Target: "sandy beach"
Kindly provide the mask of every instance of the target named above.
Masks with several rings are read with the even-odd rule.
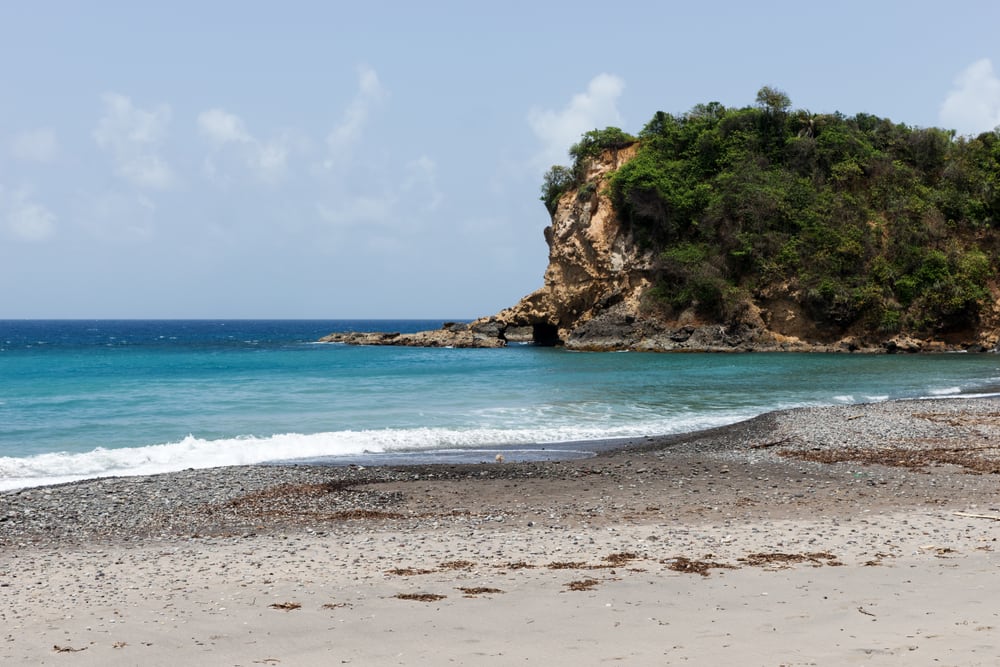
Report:
[[[645,439],[594,458],[573,461],[371,468],[264,466],[189,471],[150,477],[104,479],[0,494],[0,663],[14,665],[306,665],[487,664],[994,665],[1000,663],[1000,492],[1000,399],[990,398],[903,402],[786,411],[690,436]]]

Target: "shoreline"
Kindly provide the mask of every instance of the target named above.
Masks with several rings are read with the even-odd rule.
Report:
[[[713,664],[993,664],[1000,653],[1000,614],[989,601],[1000,595],[1000,482],[1000,397],[893,402],[788,410],[693,434],[635,440],[631,446],[572,461],[363,467],[249,466],[86,481],[0,493],[0,617],[7,629],[0,650],[3,664],[234,664],[439,664],[443,662],[507,664],[512,660],[570,659],[587,665],[612,660]]]

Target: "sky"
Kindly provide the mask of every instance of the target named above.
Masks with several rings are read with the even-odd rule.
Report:
[[[553,164],[567,164],[567,150],[585,131],[612,125],[636,134],[657,110],[680,114],[703,102],[746,107],[765,84],[787,92],[795,109],[871,113],[913,126],[938,126],[973,135],[1000,125],[1000,4],[994,1],[690,2],[379,2],[229,1],[100,2],[0,2],[0,318],[472,318],[496,312],[541,286],[548,255],[542,232],[550,220],[539,198],[542,175]]]

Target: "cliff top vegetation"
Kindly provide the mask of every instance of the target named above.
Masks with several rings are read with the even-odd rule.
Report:
[[[551,168],[542,185],[542,199],[553,213],[562,194],[585,185],[586,164],[603,151],[640,143],[635,156],[611,175],[609,192],[617,213],[630,228],[636,240],[657,256],[655,297],[663,307],[678,313],[690,308],[717,321],[738,321],[752,304],[779,295],[792,300],[832,337],[856,330],[881,335],[905,332],[940,335],[973,329],[994,297],[1000,254],[1000,129],[973,137],[958,136],[951,130],[911,127],[869,114],[814,113],[803,109],[794,110],[786,93],[764,86],[751,106],[730,109],[716,102],[700,104],[681,115],[657,112],[635,138],[617,128],[589,131],[571,150],[572,166]]]

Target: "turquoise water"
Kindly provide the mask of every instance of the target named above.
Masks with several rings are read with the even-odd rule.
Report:
[[[310,459],[392,454],[415,459],[445,450],[486,455],[491,449],[504,448],[509,456],[528,455],[550,443],[674,433],[730,423],[778,408],[922,397],[993,393],[1000,387],[1000,359],[995,355],[877,356],[770,354],[707,354],[581,353],[523,345],[494,350],[355,347],[314,342],[327,332],[349,330],[416,330],[440,327],[441,321],[0,321],[0,490],[105,475],[142,474],[190,468],[305,458]]]

